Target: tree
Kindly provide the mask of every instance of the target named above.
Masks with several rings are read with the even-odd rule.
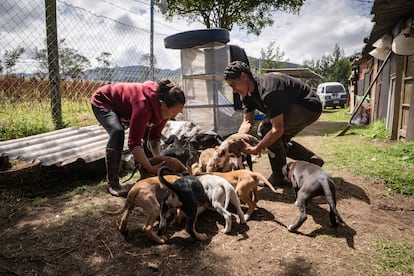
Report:
[[[78,53],[78,51],[74,49],[64,47],[60,49],[59,54],[59,61],[61,72],[62,77],[69,77],[73,79],[79,78],[81,74],[86,68],[90,66],[90,63],[88,59],[82,55]]]
[[[261,56],[260,60],[261,62],[261,66],[260,64],[261,69],[282,68],[284,67],[284,63],[280,61],[282,60],[284,56],[284,52],[280,51],[280,50],[279,46],[275,46],[275,41],[271,41],[265,50],[262,48],[260,52]]]
[[[70,48],[64,46],[65,39],[61,39],[59,42],[59,70],[62,78],[69,77],[74,79],[80,77],[81,73],[88,67],[90,67],[90,63],[88,59],[83,55],[79,54],[77,50]],[[48,70],[47,49],[36,50],[35,58],[41,62],[40,68],[37,74],[45,74]]]
[[[207,29],[214,28],[223,28],[230,31],[236,25],[242,29],[246,29],[248,33],[259,35],[264,27],[270,26],[275,22],[272,18],[272,13],[277,10],[293,13],[299,12],[300,8],[303,4],[305,0],[264,0],[260,1],[248,0],[233,1],[201,0],[169,0],[164,16],[170,19],[175,16],[187,18],[190,23],[199,22],[205,25]]]
[[[110,68],[110,67],[112,63],[110,59],[112,54],[108,52],[102,52],[96,59],[100,65],[101,66],[100,70],[101,74],[100,75],[102,80],[111,82],[112,78],[112,71]]]
[[[141,56],[141,63],[145,68],[145,70],[144,68],[141,76],[140,76],[142,80],[146,80],[150,79],[151,68],[150,67],[151,59],[151,55],[148,53],[143,53]],[[156,61],[155,55],[153,60],[154,68],[157,63],[157,59]]]
[[[4,61],[6,72],[7,75],[13,71],[13,67],[16,65],[17,61],[25,51],[26,50],[22,47],[18,47],[12,50],[6,50],[4,54]]]
[[[304,62],[304,66],[309,68],[320,75],[324,76],[323,82],[328,82],[332,81],[339,82],[346,86],[352,69],[350,57],[345,57],[342,49],[336,44],[334,48],[333,53],[329,55],[325,55],[319,60],[307,60]],[[321,81],[312,79],[313,80],[305,80],[308,84],[314,87],[318,85]]]

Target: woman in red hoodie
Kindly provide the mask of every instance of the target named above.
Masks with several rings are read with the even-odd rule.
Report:
[[[100,124],[105,128],[109,135],[109,139],[106,148],[106,167],[107,171],[108,191],[111,195],[126,197],[128,191],[119,184],[119,170],[120,166],[125,134],[123,124],[129,125],[128,146],[136,162],[142,165],[149,172],[156,174],[158,170],[163,164],[151,165],[148,160],[143,148],[142,143],[146,129],[149,128],[148,135],[152,153],[158,156],[160,149],[160,144],[161,132],[167,121],[175,117],[178,113],[182,112],[185,102],[185,97],[182,90],[168,80],[158,82],[148,81],[141,83],[124,83],[110,84],[99,88],[93,95],[91,99],[92,108],[95,115]]]

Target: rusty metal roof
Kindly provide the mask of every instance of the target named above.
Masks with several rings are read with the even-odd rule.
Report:
[[[10,160],[23,160],[28,163],[36,161],[40,161],[41,165],[46,166],[54,165],[59,166],[63,166],[74,162],[81,159],[88,163],[104,158],[106,145],[108,138],[108,134],[102,126],[98,125],[83,127],[72,127],[32,136],[4,141],[0,142],[0,157],[6,157]],[[126,129],[126,140],[127,138],[129,129]],[[124,148],[125,149],[127,143],[125,141]]]

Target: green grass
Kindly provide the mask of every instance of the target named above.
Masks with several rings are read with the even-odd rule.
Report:
[[[49,101],[40,101],[36,100],[29,102],[15,102],[5,99],[0,105],[1,106],[0,119],[0,141],[30,136],[55,130],[55,128],[51,114],[51,107]],[[84,126],[98,123],[97,122],[94,116],[89,102],[85,100],[80,102],[69,100],[62,100],[62,119],[65,127],[76,126]]]
[[[398,240],[396,241],[385,242],[381,241],[375,241],[374,244],[375,249],[380,253],[380,258],[379,262],[381,274],[394,275],[414,275],[414,248],[413,244],[406,240]]]
[[[334,125],[337,129],[325,129],[320,131],[332,134],[327,136],[316,146],[315,150],[325,159],[326,163],[325,167],[329,169],[343,169],[355,175],[376,179],[382,181],[391,189],[395,192],[410,195],[414,195],[414,142],[389,142],[390,133],[386,130],[384,121],[377,121],[369,125],[357,126],[352,125],[348,131],[342,136],[336,136],[346,124],[342,126],[338,125]],[[323,114],[320,120],[324,122],[341,122],[344,115],[350,117],[346,110],[337,110],[339,111]]]

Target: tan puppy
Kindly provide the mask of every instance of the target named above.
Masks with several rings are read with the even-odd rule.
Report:
[[[160,217],[160,204],[162,201],[164,196],[168,189],[166,186],[160,183],[158,176],[140,180],[134,184],[134,185],[129,191],[123,208],[117,211],[103,211],[107,214],[112,215],[119,215],[123,213],[122,219],[120,220],[119,230],[124,233],[127,229],[127,222],[130,212],[137,206],[142,208],[145,212],[147,216],[145,224],[142,229],[149,238],[159,244],[164,244],[168,240],[164,237],[157,235],[153,228],[154,223]],[[166,175],[165,177],[168,181],[172,182],[181,177],[174,175]]]
[[[248,134],[236,133],[226,138],[216,149],[209,161],[207,168],[207,172],[220,171],[218,170],[227,171],[223,169],[229,166],[231,162],[236,163],[235,167],[240,168],[238,169],[244,168],[241,157],[243,149],[246,143],[253,146],[258,145],[259,141],[255,136]],[[236,162],[230,160],[236,158]]]
[[[191,174],[193,175],[197,175],[203,172],[207,172],[206,171],[207,164],[212,155],[215,150],[214,148],[208,148],[204,150],[203,150],[200,155],[197,163],[192,164],[191,169]]]
[[[236,193],[240,199],[242,201],[248,205],[248,210],[245,215],[245,220],[248,220],[253,212],[259,199],[257,195],[257,187],[261,179],[273,192],[276,192],[272,185],[263,175],[258,172],[254,172],[246,169],[244,169],[226,172],[210,172],[210,174],[216,175],[221,177],[225,179],[232,184],[235,189]],[[251,193],[254,196],[252,201]]]
[[[194,163],[191,167],[191,171],[190,174],[194,175],[198,175],[204,172],[211,171],[216,171],[214,168],[218,167],[214,165],[214,159],[211,158],[215,154],[216,150],[215,148],[208,148],[204,150],[200,154],[199,158],[198,163]],[[230,156],[229,159],[221,168],[222,171],[230,171],[236,169],[238,169],[237,164],[237,162],[234,157]]]

